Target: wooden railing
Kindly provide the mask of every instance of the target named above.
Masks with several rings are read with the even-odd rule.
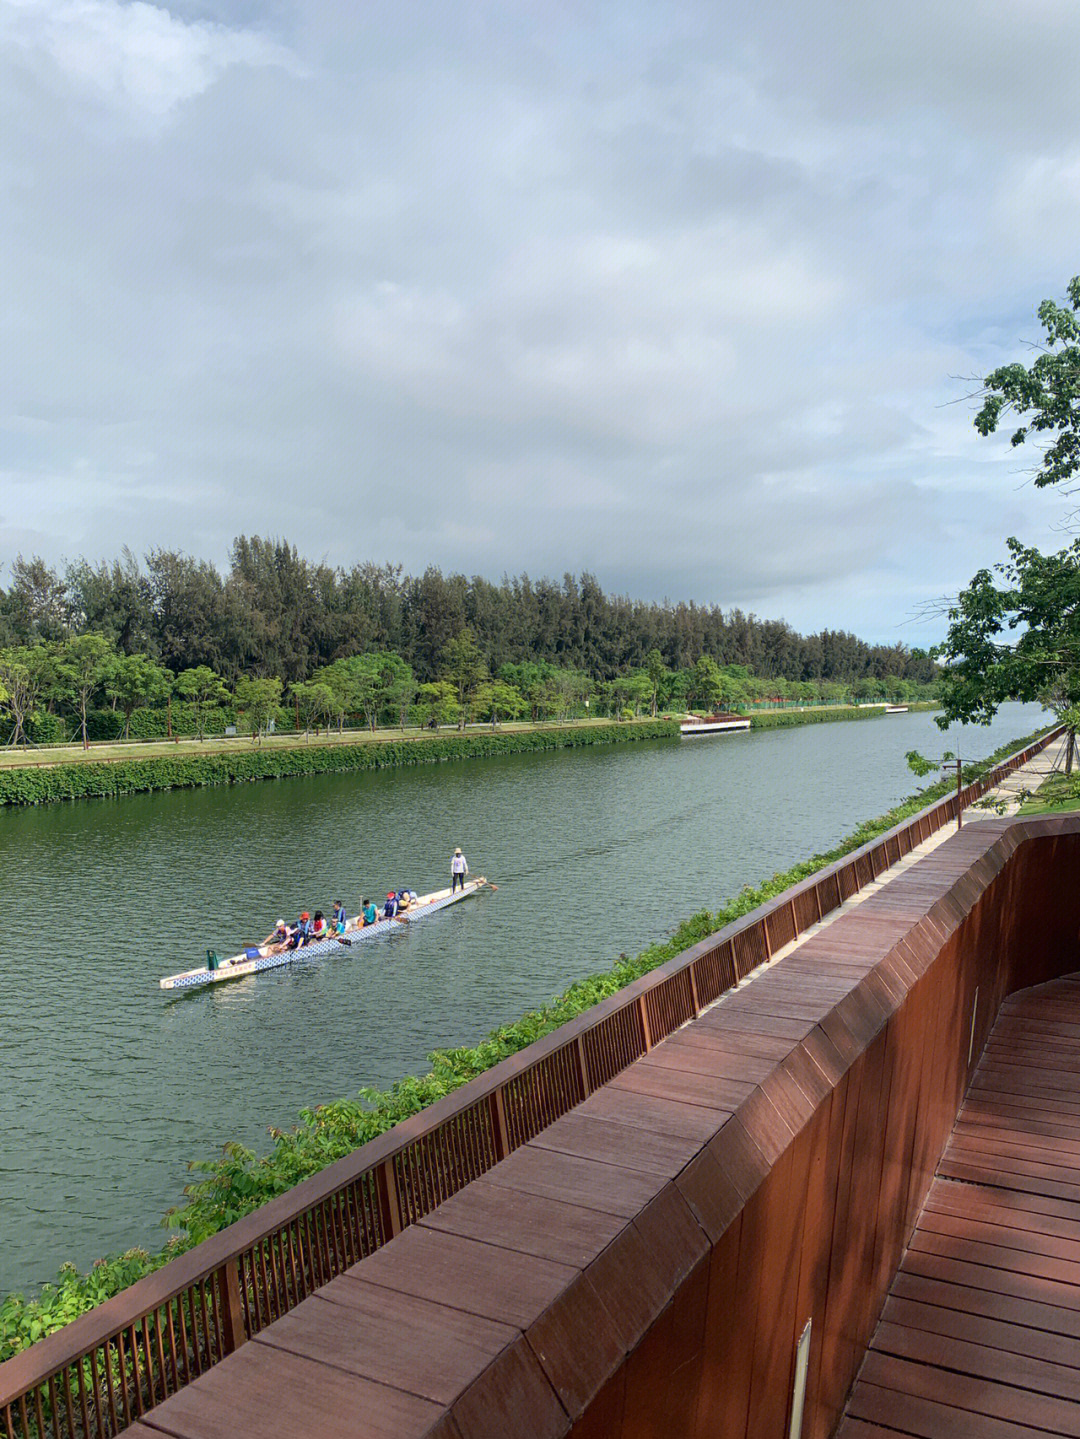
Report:
[[[1008,759],[961,792],[937,803],[716,933],[423,1111],[254,1212],[0,1366],[0,1439],[110,1439],[334,1277],[366,1257],[564,1114],[900,859],[1062,732],[1058,729]]]

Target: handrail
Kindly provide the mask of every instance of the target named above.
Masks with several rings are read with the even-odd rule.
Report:
[[[0,1366],[0,1439],[110,1439],[342,1271],[352,1266],[549,1125],[892,865],[957,814],[956,794],[937,802],[713,934],[405,1121],[221,1231]],[[1057,727],[962,790],[959,803],[966,807],[1064,732]]]

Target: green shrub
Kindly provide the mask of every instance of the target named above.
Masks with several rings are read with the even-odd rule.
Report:
[[[547,727],[541,731],[507,732],[484,731],[347,745],[304,744],[286,748],[240,748],[217,754],[179,754],[173,756],[78,762],[47,767],[0,770],[0,804],[36,804],[56,800],[111,796],[162,789],[224,784],[297,775],[360,770],[652,738],[678,736],[678,725],[661,720],[633,724],[572,728]]]
[[[751,714],[751,730],[773,729],[834,722],[872,719],[882,717],[885,712],[883,707],[865,708],[850,706],[831,709],[811,710],[768,711]]]

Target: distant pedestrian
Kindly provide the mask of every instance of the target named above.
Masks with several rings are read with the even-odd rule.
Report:
[[[456,848],[451,863],[452,880],[451,893],[455,893],[458,887],[464,889],[466,877],[469,871],[467,862],[460,848]]]

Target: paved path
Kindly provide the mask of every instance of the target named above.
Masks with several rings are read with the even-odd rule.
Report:
[[[937,831],[875,879],[792,941],[775,952],[768,963],[753,970],[737,987],[751,983],[778,961],[791,953],[800,946],[908,870],[955,833],[955,826],[950,823]],[[1015,814],[1019,808],[1021,793],[1034,791],[1062,766],[1066,741],[1062,738],[1054,741],[1030,761],[1007,778],[984,798],[998,800],[1004,805],[1003,814]],[[964,810],[963,824],[999,818],[999,813],[996,809],[971,806]]]

